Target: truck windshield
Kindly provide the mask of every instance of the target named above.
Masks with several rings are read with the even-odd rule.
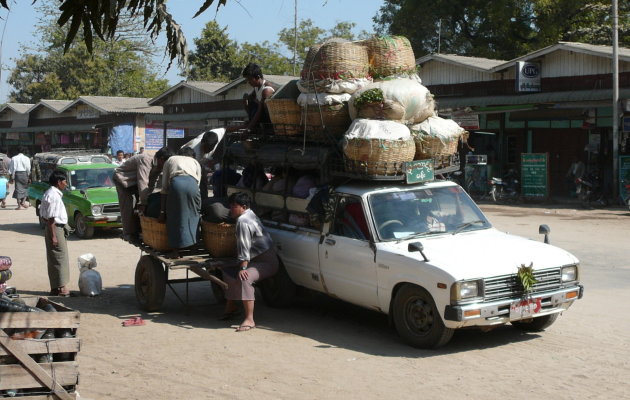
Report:
[[[71,183],[72,189],[84,189],[102,187],[113,187],[113,178],[114,168],[102,168],[100,169],[89,169],[72,171],[71,176]]]
[[[489,228],[491,225],[481,211],[460,186],[427,188],[406,191],[375,194],[369,197],[369,202],[373,219],[380,240],[397,240],[435,234],[455,234],[466,231]]]

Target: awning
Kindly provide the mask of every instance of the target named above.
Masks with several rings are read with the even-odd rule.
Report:
[[[20,133],[43,132],[66,132],[89,131],[93,131],[97,129],[102,126],[108,125],[110,124],[69,124],[65,125],[58,125],[36,126],[29,127],[11,128],[0,128],[0,133],[9,133],[16,132]]]
[[[497,111],[510,111],[505,110],[506,106],[522,105],[529,106],[533,104],[545,104],[563,102],[596,102],[607,101],[612,104],[612,89],[601,89],[599,90],[590,90],[521,94],[516,94],[508,96],[459,97],[455,98],[445,97],[436,97],[439,110],[473,107],[486,107],[485,111],[489,111],[489,108],[497,107]],[[620,98],[630,98],[630,88],[620,88],[619,93]]]
[[[187,121],[202,120],[224,118],[242,118],[247,116],[244,110],[229,110],[225,111],[219,111],[196,113],[167,114],[155,115],[146,115],[144,120],[159,121]]]

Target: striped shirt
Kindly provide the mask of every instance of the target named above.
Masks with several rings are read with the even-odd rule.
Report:
[[[263,227],[261,222],[252,210],[248,209],[239,216],[236,223],[237,257],[239,261],[249,261],[259,255],[270,249],[273,245],[272,239],[267,231]]]

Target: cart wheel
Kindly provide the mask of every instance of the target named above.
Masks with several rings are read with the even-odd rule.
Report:
[[[136,298],[141,308],[149,312],[156,311],[160,309],[165,297],[166,281],[166,277],[164,268],[161,262],[148,255],[143,255],[138,262],[135,273],[135,288]]]
[[[224,304],[226,303],[225,292],[221,286],[211,281],[211,287],[213,295],[215,298],[217,302],[217,304]],[[210,273],[221,279],[223,279],[221,271],[214,271]]]

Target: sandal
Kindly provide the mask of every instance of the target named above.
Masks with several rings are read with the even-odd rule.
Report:
[[[145,325],[145,321],[140,317],[137,317],[129,319],[123,321],[122,324],[123,327],[136,326],[140,326]]]
[[[234,331],[237,332],[244,332],[249,331],[255,328],[255,325],[241,325]]]
[[[235,318],[241,315],[241,311],[237,309],[238,310],[236,310],[229,312],[224,312],[218,319],[218,320],[223,321],[227,321]]]

